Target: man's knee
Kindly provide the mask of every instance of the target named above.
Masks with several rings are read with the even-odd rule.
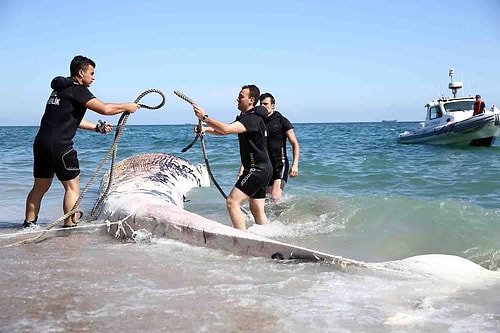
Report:
[[[240,204],[232,196],[228,196],[226,200],[226,208],[229,210]]]
[[[52,179],[50,178],[35,178],[35,181],[32,190],[32,192],[37,194],[42,195],[46,193],[49,189],[51,185],[52,181]]]
[[[79,185],[80,187],[79,180],[79,176],[76,177],[70,180],[60,182],[62,183],[65,190],[65,191],[70,192],[79,191]]]

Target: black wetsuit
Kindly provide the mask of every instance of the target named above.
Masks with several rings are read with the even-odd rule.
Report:
[[[268,113],[266,108],[262,106],[257,106],[248,112],[238,116],[236,120],[243,124],[247,131],[243,133],[238,134],[240,149],[240,155],[242,164],[244,169],[243,173],[239,178],[235,186],[250,197],[256,199],[265,198],[266,192],[266,187],[272,174],[272,168],[267,149],[266,129],[265,122]]]
[[[34,177],[39,178],[52,178],[55,173],[59,180],[63,181],[70,180],[78,176],[80,172],[77,154],[73,147],[73,140],[79,125],[85,114],[86,110],[85,104],[90,100],[95,97],[86,86],[80,85],[71,78],[61,77],[55,77],[50,84],[53,90],[46,104],[45,112],[41,120],[40,127],[36,136],[33,147],[34,159]]]
[[[286,132],[294,128],[288,119],[284,117],[278,112],[274,111],[266,120],[266,126],[268,134],[268,150],[273,170],[273,175],[268,185],[271,187],[275,179],[281,179],[286,182],[288,180],[289,162],[287,155],[286,142],[287,139]]]

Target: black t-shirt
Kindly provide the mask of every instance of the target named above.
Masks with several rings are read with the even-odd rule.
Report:
[[[270,169],[271,165],[267,150],[266,128],[264,120],[267,118],[267,109],[262,106],[257,106],[248,112],[240,115],[235,119],[238,121],[246,128],[246,132],[238,134],[240,149],[241,162],[246,170],[253,168],[258,169]]]
[[[95,97],[86,86],[80,85],[71,78],[57,77],[52,80],[51,86],[53,90],[46,104],[45,112],[41,120],[39,131],[35,139],[35,144],[49,144],[58,143],[62,145],[73,144],[73,140],[79,125],[85,114],[86,110],[85,104],[90,100]]]
[[[288,119],[284,117],[278,112],[274,111],[266,120],[266,126],[268,135],[267,139],[268,145],[268,149],[271,159],[275,163],[283,163],[283,159],[287,159],[286,148],[286,141],[287,139],[286,132],[294,128]]]

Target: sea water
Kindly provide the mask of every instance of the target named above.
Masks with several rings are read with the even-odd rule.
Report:
[[[284,242],[370,263],[394,263],[386,270],[340,268],[327,263],[279,262],[272,259],[238,256],[225,251],[199,247],[168,239],[146,239],[137,242],[118,240],[107,234],[103,223],[73,231],[50,232],[38,243],[0,249],[0,332],[305,332],[499,332],[500,323],[500,147],[460,147],[396,144],[397,134],[416,125],[414,123],[356,123],[294,124],[301,148],[299,176],[288,181],[282,202],[265,206],[271,223],[265,226],[249,225],[250,232]],[[0,127],[0,242],[1,246],[15,242],[24,218],[25,198],[32,185],[32,143],[38,127]],[[177,155],[197,164],[205,164],[199,142],[184,154],[180,151],[193,140],[193,125],[136,126],[128,125],[118,145],[117,160],[145,152],[162,152]],[[229,194],[240,166],[237,136],[219,137],[207,136],[205,140],[211,170],[224,192]],[[85,186],[113,143],[113,136],[79,131],[75,139],[81,170],[81,189]],[[188,192],[185,209],[231,226],[222,194],[213,186]],[[61,217],[62,185],[55,179],[42,204],[39,220],[42,228]],[[85,213],[89,213],[98,197],[98,180],[86,193],[81,205]],[[428,254],[443,254],[448,256],[424,256]]]

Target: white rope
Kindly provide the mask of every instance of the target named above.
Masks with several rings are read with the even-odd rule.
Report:
[[[91,228],[99,226],[105,225],[105,223],[97,224],[94,223],[86,226],[77,226],[79,225],[69,228],[70,227],[62,228],[53,228],[49,230],[40,229],[38,230],[34,229],[34,227],[32,231],[24,231],[6,234],[0,234],[0,238],[11,238],[26,235],[33,234],[37,234],[43,232],[51,232],[69,230],[73,230],[87,228]]]
[[[136,214],[135,211],[124,218],[116,222],[106,221],[107,229],[109,234],[111,230],[111,225],[116,223],[117,227],[114,237],[119,239],[122,235],[127,236],[128,234],[124,227],[129,227],[131,234],[131,238],[137,243],[146,241],[151,242],[154,235],[149,231],[145,229],[141,229],[135,230],[126,222],[130,217]]]
[[[116,238],[120,238],[120,236],[123,232],[124,237],[127,233],[124,227],[124,224],[129,227],[133,235],[134,230],[127,222],[126,224],[126,220],[137,213],[135,211],[124,218],[120,220],[115,222],[111,222],[107,220],[106,221],[107,228],[108,234],[110,233],[110,229],[112,224],[117,224],[117,229],[114,236]]]
[[[152,242],[153,234],[149,231],[145,229],[134,230],[126,221],[132,216],[135,215],[135,211],[119,221],[113,222],[106,220],[102,223],[94,223],[86,225],[81,226],[77,225],[73,227],[59,228],[54,228],[47,230],[39,230],[25,231],[7,234],[0,234],[0,238],[9,238],[32,234],[36,233],[45,232],[67,231],[88,228],[96,228],[102,226],[106,226],[109,235],[110,229],[112,225],[117,225],[117,229],[114,236],[116,238],[120,238],[122,235],[125,236],[129,235],[125,229],[125,225],[129,228],[132,235],[131,237],[134,241],[138,243],[143,242]],[[12,244],[4,246],[0,246],[0,248],[5,248],[14,246],[16,244]]]
[[[145,229],[137,229],[139,230],[135,230],[132,235],[132,239],[137,243],[145,242],[149,243],[152,242],[153,234],[149,231]]]
[[[103,226],[108,226],[108,234],[110,230],[109,227],[114,224],[118,224],[125,233],[125,229],[121,226],[124,222],[126,220],[130,217],[136,213],[132,213],[128,215],[128,216],[121,220],[114,222],[108,221],[110,220],[106,220],[102,223],[93,223],[86,225],[77,225],[72,227],[60,228],[53,228],[49,230],[40,229],[38,230],[34,228],[30,231],[26,230],[18,232],[5,234],[0,234],[0,238],[12,238],[32,234],[37,234],[41,232],[50,232],[65,231],[89,228],[93,228]],[[127,224],[127,225],[133,232],[133,229]]]

